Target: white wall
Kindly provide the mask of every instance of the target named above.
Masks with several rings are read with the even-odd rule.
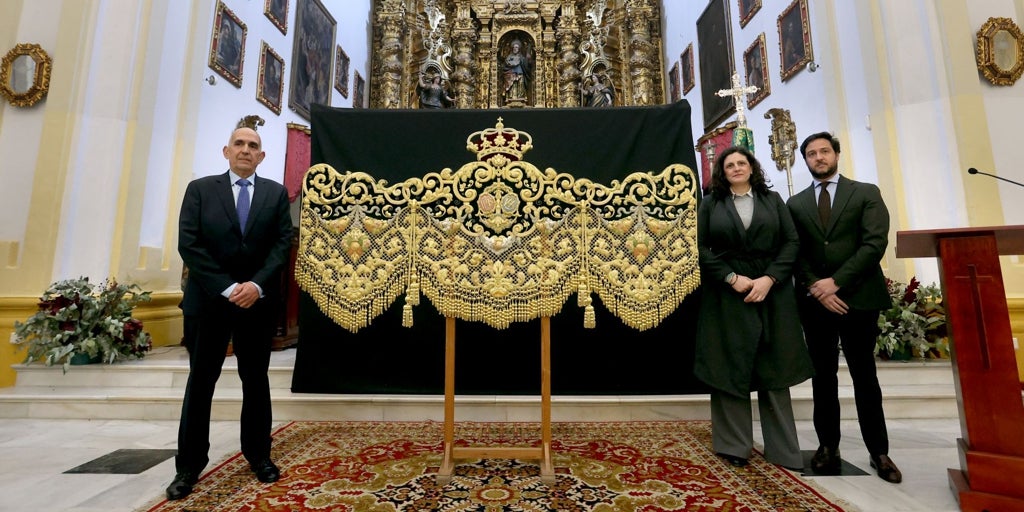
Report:
[[[0,193],[0,241],[22,241],[24,237],[38,155],[41,144],[41,134],[44,121],[39,104],[32,108],[16,108],[4,101],[0,101],[0,109],[4,110],[0,121]],[[38,0],[25,6],[21,12],[17,33],[4,37],[4,41],[11,41],[10,47],[4,49],[4,54],[17,42],[38,44],[45,50],[55,48],[58,35],[58,26],[52,22],[52,13],[61,10],[62,0]]]
[[[985,114],[989,121],[989,131],[995,164],[993,169],[978,169],[982,171],[999,175],[1024,184],[1024,163],[1019,156],[1022,140],[1022,118],[1024,118],[1024,81],[1019,81],[1013,86],[990,86],[986,80],[984,84],[986,91],[984,96]],[[977,7],[970,10],[970,25],[976,27],[981,27],[989,17],[1005,17],[1013,19],[1024,31],[1024,10],[1020,1],[1008,0],[976,0]],[[1008,225],[1024,225],[1024,189],[1009,183],[999,182],[999,190],[1004,216]],[[975,175],[966,179],[992,179],[981,175]]]
[[[257,171],[263,176],[283,183],[287,122],[309,126],[309,122],[288,108],[289,84],[287,78],[291,76],[292,54],[296,9],[296,0],[289,0],[288,33],[284,36],[263,14],[264,2],[249,0],[225,0],[225,4],[247,25],[242,88],[237,88],[207,67],[205,76],[216,75],[216,84],[212,86],[204,84],[200,102],[200,121],[196,136],[194,175],[198,177],[224,172],[227,168],[221,151],[237,121],[246,115],[255,114],[265,119],[267,123],[259,129],[267,157]],[[364,78],[368,76],[368,31],[371,0],[321,0],[337,22],[336,43],[341,46],[349,57],[349,98],[344,98],[332,86],[331,107],[351,107],[353,99],[353,73],[356,69]],[[256,100],[256,80],[262,39],[285,60],[284,75],[286,79],[282,96],[282,113],[278,115]],[[212,5],[206,14],[206,26],[212,28],[216,5]],[[334,60],[332,51],[332,70]]]
[[[959,105],[972,104],[980,97],[986,111],[979,114],[989,131],[994,169],[982,169],[1024,183],[1024,168],[1015,149],[1020,145],[1020,120],[1024,112],[1024,83],[1009,87],[993,87],[977,73],[972,60],[977,30],[990,17],[1008,17],[1020,21],[1024,10],[1019,0],[983,0],[953,3],[918,0],[882,1],[808,0],[814,60],[821,67],[814,73],[802,70],[785,83],[780,79],[778,17],[793,0],[762,0],[762,6],[745,28],[740,28],[737,1],[729,0],[735,63],[742,77],[742,53],[763,31],[766,37],[771,94],[747,113],[748,123],[754,134],[756,152],[778,192],[787,196],[785,173],[775,171],[768,143],[770,123],[762,114],[771,107],[790,109],[799,141],[816,131],[832,131],[843,143],[840,171],[854,179],[880,184],[892,215],[892,241],[897,230],[966,227],[977,212],[992,212],[993,202],[967,201],[967,180],[992,178],[967,175],[963,155],[978,155],[978,148],[960,146],[986,137],[962,133]],[[692,105],[695,138],[701,136],[702,116],[696,21],[707,4],[706,0],[664,1],[666,73],[689,43],[694,43],[696,86],[685,97]],[[1011,184],[1000,184],[996,205],[1001,205],[1003,224],[1024,224],[1024,190]],[[911,270],[925,283],[939,280],[934,259],[914,260]],[[812,182],[799,154],[793,169],[794,188],[797,192]],[[969,21],[948,16],[958,8],[969,11]],[[901,265],[894,259],[888,260],[891,266]]]
[[[809,10],[815,62],[823,66],[814,73],[802,70],[783,83],[781,79],[781,69],[777,20],[779,15],[790,4],[791,0],[762,0],[762,6],[745,27],[740,28],[737,1],[730,0],[728,4],[732,23],[732,46],[736,70],[744,80],[743,53],[763,32],[765,36],[770,94],[747,113],[748,125],[754,132],[755,151],[776,191],[788,198],[787,174],[776,170],[768,140],[772,121],[763,117],[769,108],[779,107],[789,109],[798,130],[798,141],[811,133],[825,130],[834,131],[839,128],[825,115],[825,88],[831,73],[836,73],[836,63],[818,57],[826,50],[819,45],[820,33],[829,30],[819,24],[821,16],[816,8],[819,2],[810,1]],[[670,1],[663,2],[666,73],[677,62],[688,44],[693,43],[695,87],[683,97],[690,103],[693,113],[691,122],[695,140],[703,134],[703,113],[699,63],[700,51],[697,41],[696,23],[708,2],[698,0]],[[797,158],[792,170],[795,192],[811,183],[801,159]]]

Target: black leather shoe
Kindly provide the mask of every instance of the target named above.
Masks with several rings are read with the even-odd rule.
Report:
[[[272,483],[278,481],[280,477],[280,472],[277,466],[268,458],[258,461],[257,463],[251,464],[251,468],[254,472],[258,480],[263,483]]]
[[[822,475],[838,475],[841,471],[841,456],[838,448],[831,448],[824,446],[820,446],[811,460],[811,468],[815,474]]]
[[[900,471],[893,462],[887,455],[872,455],[870,465],[873,468],[877,470],[877,473],[880,478],[888,482],[896,484],[901,483],[902,479],[902,475]]]
[[[748,459],[728,454],[722,453],[717,453],[718,456],[726,460],[730,464],[735,467],[744,467],[748,465]]]
[[[186,471],[177,473],[174,479],[166,489],[166,493],[168,500],[179,500],[184,498],[191,493],[195,484],[198,480],[196,474]]]

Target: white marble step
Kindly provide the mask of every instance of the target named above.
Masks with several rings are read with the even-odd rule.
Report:
[[[68,387],[75,388],[86,386],[159,388],[170,387],[183,389],[187,381],[189,369],[187,355],[181,347],[160,347],[145,359],[118,363],[113,365],[99,364],[73,366],[65,374],[60,367],[48,367],[42,364],[14,365],[17,372],[16,386],[44,386],[58,388]],[[902,362],[879,361],[877,365],[879,381],[882,386],[899,385],[932,385],[952,384],[953,379],[950,360],[913,360]],[[272,389],[291,389],[295,350],[286,350],[272,353],[269,376]],[[235,358],[227,357],[218,386],[239,388],[241,384],[236,372],[237,364]],[[840,364],[839,381],[840,387],[853,385],[845,364],[841,359]]]
[[[188,370],[187,357],[179,346],[156,349],[147,359],[112,365],[73,366],[68,372],[42,365],[17,365],[17,385],[0,389],[0,418],[74,418],[164,420],[178,418]],[[275,420],[443,420],[443,395],[347,395],[291,393],[290,388],[295,351],[288,350],[272,354],[270,378]],[[957,408],[950,361],[879,362],[879,378],[883,388],[887,418],[956,418]],[[653,396],[553,396],[552,415],[553,421],[594,420],[656,420],[709,418],[708,395],[661,395]],[[538,396],[457,396],[456,418],[462,420],[499,421],[539,421],[539,400]],[[235,420],[240,415],[241,391],[233,358],[228,358],[214,398],[213,420]],[[812,410],[810,382],[791,388],[796,418],[810,420]],[[848,371],[840,364],[840,394],[843,418],[852,419],[856,417]]]

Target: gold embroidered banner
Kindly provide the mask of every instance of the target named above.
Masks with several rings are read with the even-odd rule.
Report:
[[[572,293],[578,293],[578,305],[586,307],[585,326],[593,327],[592,292],[625,324],[642,331],[655,326],[700,284],[696,239],[697,178],[690,167],[674,163],[659,173],[635,173],[606,185],[547,169],[543,171],[521,158],[532,146],[531,135],[504,126],[500,117],[495,127],[470,134],[466,147],[478,157],[453,172],[450,168],[392,185],[361,172],[340,172],[325,163],[312,166],[304,179],[296,279],[327,316],[351,332],[368,325],[404,293],[403,325],[411,326],[411,311],[423,293],[443,315],[504,328],[509,324],[557,314]]]

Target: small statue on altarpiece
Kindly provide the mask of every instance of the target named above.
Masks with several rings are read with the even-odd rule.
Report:
[[[603,73],[593,73],[586,79],[581,91],[583,96],[583,105],[590,107],[610,107],[614,105],[615,90],[608,75]]]
[[[434,75],[427,79],[425,75],[421,72],[418,82],[417,90],[419,97],[419,107],[422,109],[437,109],[448,108],[454,104],[454,98],[450,97],[445,89],[441,75]]]
[[[523,46],[522,42],[518,39],[514,39],[510,44],[510,48],[502,61],[503,83],[503,92],[505,103],[528,101],[528,91],[533,78],[533,70],[529,53]]]

